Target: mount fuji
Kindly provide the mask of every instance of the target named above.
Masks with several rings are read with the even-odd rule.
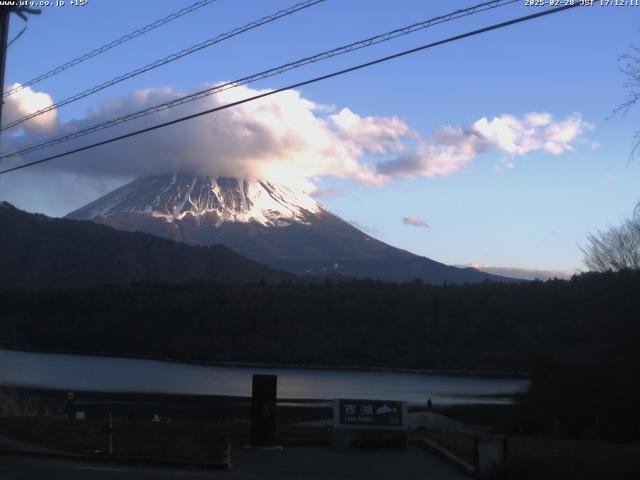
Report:
[[[173,174],[140,178],[67,215],[69,219],[91,221],[127,231],[139,231],[185,243],[204,246],[222,244],[251,259],[275,268],[298,274],[312,275],[327,274],[395,281],[410,281],[417,279],[433,284],[512,280],[473,269],[449,266],[386,244],[372,237],[330,212],[308,195],[267,181],[183,174]]]

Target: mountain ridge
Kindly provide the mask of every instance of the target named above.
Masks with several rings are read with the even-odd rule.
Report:
[[[139,178],[124,186],[69,214],[66,218],[92,221],[128,231],[140,231],[195,245],[222,244],[246,257],[271,267],[299,275],[337,274],[341,276],[403,282],[417,279],[434,284],[514,280],[474,269],[450,266],[389,245],[365,233],[326,209],[307,194],[262,180],[240,180],[232,178],[182,174],[173,174]]]
[[[297,279],[294,275],[274,270],[243,257],[224,246],[192,246],[140,232],[125,232],[91,222],[53,218],[40,214],[28,213],[18,209],[7,202],[0,202],[0,288],[5,290],[78,288],[110,284],[128,284],[134,282],[184,283],[193,280],[203,280],[230,283],[240,283],[264,281],[280,282]]]

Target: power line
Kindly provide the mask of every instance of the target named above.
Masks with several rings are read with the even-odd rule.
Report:
[[[422,51],[431,48],[502,28],[566,10],[580,6],[576,3],[542,11],[532,14],[485,27],[414,48],[344,69],[293,84],[277,89],[196,113],[139,130],[71,150],[58,154],[0,171],[0,175],[47,162],[66,156],[118,141],[179,123],[195,118],[233,107],[283,92],[339,76]]]
[[[14,13],[20,17],[23,21],[28,21],[28,15],[39,15],[41,10],[28,7],[16,2],[1,2],[4,4],[0,8],[0,91],[4,88],[4,84],[7,50],[9,45],[25,31],[26,27],[10,42],[8,42],[8,33],[10,21],[10,14]],[[2,118],[2,108],[4,102],[0,98],[0,125]]]
[[[3,97],[5,98],[41,81],[56,75],[61,72],[73,67],[122,44],[149,32],[159,27],[190,13],[218,0],[199,0],[190,6],[184,8],[143,27],[121,37],[65,63],[22,84],[4,92]]]
[[[14,38],[7,43],[7,48],[9,47],[24,34],[27,29],[27,28],[25,25],[14,37]]]
[[[307,57],[239,79],[196,92],[182,97],[134,112],[70,133],[51,138],[47,140],[26,145],[15,151],[0,154],[0,159],[22,155],[78,138],[114,126],[203,98],[233,88],[277,75],[296,68],[374,45],[433,26],[487,10],[514,3],[521,0],[494,0],[476,5],[466,9],[459,10],[387,32]]]
[[[22,117],[0,127],[0,132],[20,124],[30,119],[66,105],[93,94],[104,89],[176,60],[200,50],[211,46],[243,33],[315,5],[327,0],[307,0],[264,17],[200,43],[172,54],[156,61],[117,77],[67,98],[59,102]]]

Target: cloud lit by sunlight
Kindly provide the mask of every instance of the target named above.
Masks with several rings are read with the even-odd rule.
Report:
[[[593,127],[576,114],[558,121],[549,113],[533,112],[520,117],[503,115],[490,119],[483,117],[467,127],[445,126],[425,136],[411,129],[404,120],[396,116],[361,116],[348,108],[328,109],[309,100],[296,90],[281,93],[108,145],[49,164],[47,168],[87,175],[125,177],[181,172],[247,178],[264,178],[311,192],[320,177],[336,177],[372,186],[381,186],[392,180],[404,178],[448,176],[458,171],[482,154],[495,151],[505,156],[495,171],[514,168],[513,158],[535,151],[557,155],[574,150],[583,133]],[[30,143],[57,134],[69,133],[135,111],[178,98],[185,94],[169,87],[144,89],[89,111],[84,119],[58,124],[56,110],[29,122],[25,135],[8,141]],[[186,115],[217,107],[268,91],[239,87],[183,105],[51,148],[46,153],[56,153]],[[9,119],[52,103],[50,95],[27,88],[7,99]],[[30,161],[35,153],[22,160]]]
[[[48,94],[44,92],[35,92],[29,86],[7,97],[4,101],[2,121],[4,125],[48,107],[54,104],[52,97]],[[21,126],[28,130],[35,131],[43,131],[50,133],[57,126],[58,120],[58,111],[54,109],[50,111],[32,118],[23,123]],[[10,90],[20,86],[18,82],[6,87],[5,90]]]

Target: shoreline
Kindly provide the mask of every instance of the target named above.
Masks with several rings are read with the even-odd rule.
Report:
[[[511,371],[492,371],[461,369],[428,369],[393,367],[371,366],[319,364],[295,364],[259,362],[225,361],[198,361],[154,356],[114,354],[57,350],[32,350],[28,348],[13,346],[0,345],[0,351],[8,351],[76,356],[83,356],[139,360],[145,360],[201,366],[213,366],[237,368],[261,368],[268,369],[272,368],[285,369],[357,371],[370,372],[399,373],[467,377],[526,379],[531,379],[531,372]]]

